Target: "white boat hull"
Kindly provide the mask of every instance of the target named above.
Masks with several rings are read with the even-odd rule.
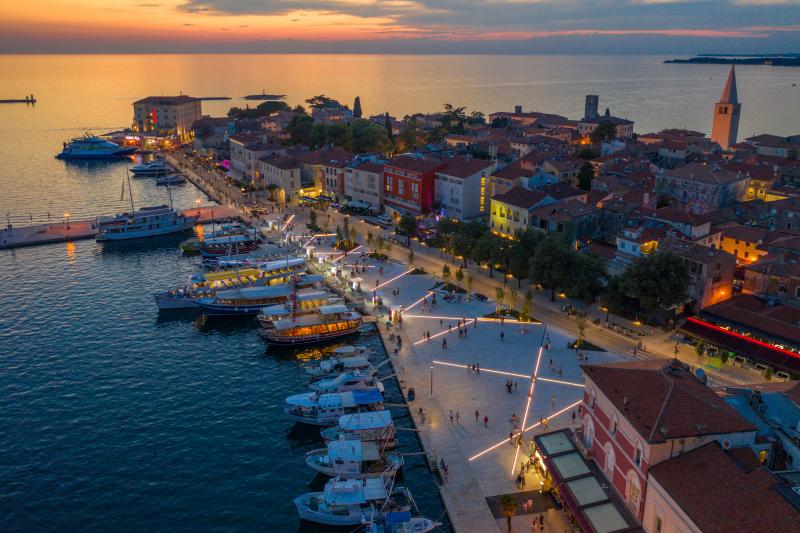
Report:
[[[144,230],[135,230],[118,233],[98,233],[95,240],[99,242],[104,242],[145,238],[161,236],[186,231],[192,229],[196,223],[196,218],[190,218],[182,223],[160,228]]]

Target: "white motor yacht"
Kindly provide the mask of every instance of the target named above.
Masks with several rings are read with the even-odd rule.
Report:
[[[293,420],[298,423],[323,426],[335,425],[341,415],[362,412],[383,410],[383,392],[377,388],[325,394],[313,392],[292,395],[287,398],[285,412]]]

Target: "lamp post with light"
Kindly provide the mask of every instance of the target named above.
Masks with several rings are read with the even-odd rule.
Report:
[[[195,202],[197,206],[197,215],[199,218],[200,214],[200,209],[201,199],[199,198],[195,200]]]
[[[70,228],[69,219],[70,215],[67,211],[66,213],[65,211],[64,216],[66,223],[66,229],[69,230]]]
[[[433,363],[431,363],[430,368],[430,396],[434,395],[433,394],[434,388],[434,367]]]

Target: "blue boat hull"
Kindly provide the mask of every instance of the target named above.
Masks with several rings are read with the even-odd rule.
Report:
[[[129,148],[108,154],[85,154],[59,153],[56,158],[64,160],[111,160],[120,159],[132,154],[136,151],[136,148]]]

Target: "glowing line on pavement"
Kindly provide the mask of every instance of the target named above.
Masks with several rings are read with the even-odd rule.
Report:
[[[415,269],[411,269],[407,271],[393,278],[392,278],[377,286],[372,290],[376,290],[408,274],[414,270]]]
[[[471,462],[496,449],[503,445],[508,443],[508,439],[504,439],[498,443],[474,455],[467,460]],[[580,400],[556,412],[545,418],[549,420],[558,416],[580,404]],[[540,421],[528,427],[523,429],[522,433],[529,431],[541,425]]]
[[[529,380],[530,376],[528,375],[522,374],[491,369],[485,368],[481,368],[481,372],[485,372],[490,373],[507,376],[524,378]],[[437,364],[465,369],[469,367],[468,365],[464,364],[459,364],[436,360],[433,360],[432,363]]]
[[[549,378],[545,378],[537,377],[536,379],[540,381],[550,382],[555,383],[572,386],[575,387],[584,388],[585,385],[581,383],[570,382],[566,381]]]
[[[304,247],[308,246],[313,240],[319,237],[327,237],[334,236],[337,234],[333,233],[335,234],[315,234],[302,246]]]
[[[539,369],[543,353],[545,336],[547,331],[547,326],[545,326],[542,336],[535,366],[530,378],[531,380],[528,396],[521,426],[524,430],[527,419],[534,392]],[[512,464],[511,475],[513,476],[521,444],[519,441],[515,447],[515,456]]]
[[[422,302],[424,300],[433,293],[429,291],[428,292],[428,293],[421,298],[404,309],[404,314],[411,309]]]
[[[417,345],[430,340],[446,334],[451,333],[456,330],[450,329],[452,330],[446,330],[430,336],[430,338],[424,338],[414,343],[414,345]],[[473,323],[476,319],[471,319],[473,320],[467,322],[467,324]]]
[[[457,320],[461,320],[465,317],[463,317],[432,315],[403,315],[408,318],[427,318],[438,319]],[[500,319],[484,317],[470,317],[471,320],[476,320],[480,322],[487,322],[500,323]],[[538,325],[542,322],[537,322],[512,320],[506,319],[503,323],[518,324],[527,324]]]
[[[363,247],[360,245],[348,251],[332,261],[334,263],[340,260],[345,257],[349,254],[350,254]]]
[[[290,224],[295,217],[295,214],[292,214],[287,221],[283,226],[281,229],[282,233],[284,231],[286,227]]]

